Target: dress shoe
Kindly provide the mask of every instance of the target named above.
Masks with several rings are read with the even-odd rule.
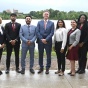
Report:
[[[49,74],[49,69],[46,69],[46,70],[45,74]]]
[[[38,72],[38,74],[42,73],[43,72],[43,68],[40,68]]]
[[[16,69],[17,74],[18,73],[22,73],[21,72],[19,69]]]
[[[74,73],[79,73],[80,69],[79,69]]]
[[[35,73],[34,69],[30,69],[30,71],[33,75]]]
[[[9,70],[8,69],[4,72],[7,74],[9,74]]]
[[[85,70],[81,70],[77,73],[82,74],[86,73],[85,72]]]
[[[3,74],[1,70],[0,73],[1,76]]]
[[[23,74],[25,74],[25,70],[23,68],[20,73]]]

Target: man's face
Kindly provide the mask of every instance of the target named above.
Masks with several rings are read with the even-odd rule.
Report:
[[[44,19],[46,19],[46,21],[49,17],[49,12],[44,12],[43,15]]]
[[[16,20],[16,16],[13,15],[9,18],[11,18],[11,21],[15,21]]]
[[[32,19],[30,18],[32,17],[26,17],[25,21],[26,21],[27,24],[30,24]]]

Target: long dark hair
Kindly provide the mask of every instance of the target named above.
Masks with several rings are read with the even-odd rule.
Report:
[[[84,23],[88,22],[87,21],[87,16],[85,14],[81,14],[78,19],[78,24],[80,21],[81,16],[85,16],[85,20]]]
[[[80,20],[81,16],[85,16],[85,18],[84,25],[82,26],[86,27],[87,25],[87,16],[85,14],[81,14],[78,19],[78,23],[77,21],[78,25],[78,29],[81,23],[80,24]]]
[[[63,24],[64,29],[65,27],[65,22],[63,20],[59,19],[57,22],[56,27],[57,30],[59,27],[58,23],[60,20]]]

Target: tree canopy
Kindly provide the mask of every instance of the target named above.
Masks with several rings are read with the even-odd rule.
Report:
[[[88,18],[88,12],[78,11],[79,12],[75,11],[70,11],[68,12],[56,10],[50,9],[48,9],[50,13],[50,19],[56,20],[60,19],[67,20],[78,19],[79,15],[82,14],[86,14]],[[31,15],[33,19],[42,19],[43,17],[42,18],[43,10],[40,11],[30,11],[28,14],[30,15]],[[2,11],[4,12],[0,13],[0,17],[2,17],[4,19],[10,19],[10,13],[5,12],[7,11]],[[26,14],[21,13],[17,13],[18,17],[17,15],[17,18],[22,19],[26,16],[24,15],[28,15]]]

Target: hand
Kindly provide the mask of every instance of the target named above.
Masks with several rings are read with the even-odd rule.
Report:
[[[5,44],[2,44],[0,48],[4,48],[5,46]]]
[[[73,48],[72,44],[68,49],[69,50],[71,50]]]
[[[28,39],[27,44],[28,45],[32,44],[31,43]]]
[[[46,39],[41,39],[41,41],[45,44],[47,44]]]
[[[11,44],[14,45],[15,45],[16,41],[15,40],[11,40]]]
[[[64,49],[61,49],[60,52],[63,53],[64,51]]]
[[[79,44],[79,47],[81,47],[85,44],[83,42]]]

